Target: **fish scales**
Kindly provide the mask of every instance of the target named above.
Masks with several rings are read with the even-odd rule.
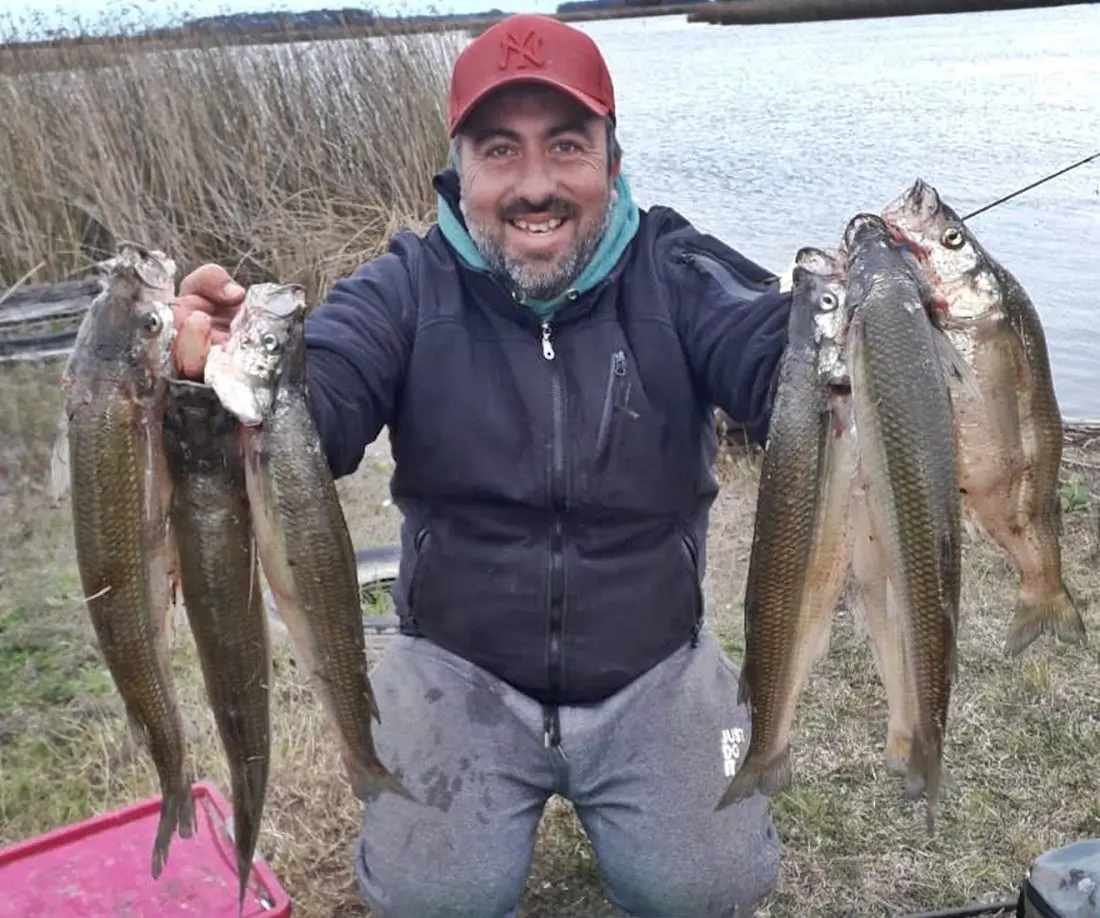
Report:
[[[904,657],[915,698],[917,722],[909,758],[907,792],[912,798],[927,790],[927,828],[932,832],[941,787],[942,751],[952,684],[957,668],[956,643],[961,585],[961,511],[954,443],[954,420],[936,330],[928,319],[920,285],[902,254],[891,242],[888,228],[879,217],[858,214],[846,229],[848,304],[853,313],[849,333],[849,362],[859,442],[861,475],[865,476],[871,525],[884,546],[888,567],[887,601],[898,608],[905,635]]]
[[[836,341],[844,291],[842,274],[833,256],[820,250],[805,247],[796,255],[787,348],[782,362],[759,483],[753,543],[745,593],[746,650],[739,686],[738,700],[750,705],[752,725],[748,754],[718,803],[718,810],[757,791],[769,796],[788,788],[791,782],[789,735],[799,697],[813,664],[827,649],[833,614],[843,585],[850,544],[849,506],[855,453],[846,393],[832,389],[831,384],[847,384]]]
[[[305,308],[300,287],[265,284],[251,287],[225,348],[213,350],[205,374],[223,402],[242,422],[246,483],[261,562],[280,614],[333,727],[353,791],[363,801],[385,789],[411,800],[415,799],[378,759],[370,723],[381,719],[369,679],[355,554],[338,495],[307,402],[304,337]]]
[[[1062,577],[1059,475],[1063,445],[1063,426],[1052,379],[1048,352],[1039,313],[1018,280],[983,247],[970,229],[930,184],[919,179],[882,212],[897,236],[917,254],[923,274],[939,298],[934,317],[965,359],[977,381],[974,392],[953,387],[960,482],[968,510],[998,546],[1012,558],[1020,580],[1017,607],[1005,637],[1004,650],[1011,657],[1019,654],[1044,632],[1070,644],[1087,640],[1085,623]]]
[[[222,407],[212,387],[180,379],[171,383],[164,421],[165,454],[174,485],[170,519],[178,544],[180,585],[189,623],[196,645],[206,691],[230,770],[237,870],[239,879],[238,906],[241,913],[260,829],[270,769],[271,724],[270,719],[271,656],[266,613],[260,583],[237,419]]]
[[[157,772],[162,798],[151,863],[152,877],[160,877],[174,832],[187,839],[194,831],[194,807],[184,725],[176,701],[171,665],[171,594],[167,507],[169,487],[160,435],[173,329],[170,307],[175,267],[170,261],[137,245],[124,243],[108,269],[103,293],[92,304],[63,376],[73,528],[77,565],[85,600],[99,645],[135,736],[147,747]]]

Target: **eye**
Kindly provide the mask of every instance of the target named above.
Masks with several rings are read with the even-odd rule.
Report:
[[[260,342],[262,348],[268,353],[275,353],[279,348],[279,341],[275,334],[268,332],[261,335]]]
[[[949,249],[958,249],[965,243],[965,237],[962,231],[958,227],[951,226],[944,230],[941,239],[942,244]]]
[[[822,311],[833,311],[838,306],[838,300],[835,294],[829,292],[825,292],[821,295],[820,304]]]
[[[147,334],[151,336],[155,335],[160,332],[163,326],[163,322],[159,314],[155,312],[148,312],[143,315],[140,321],[140,328]]]

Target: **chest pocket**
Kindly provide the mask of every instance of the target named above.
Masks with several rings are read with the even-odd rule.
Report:
[[[627,356],[623,349],[612,351],[609,365],[603,404],[596,435],[593,457],[593,470],[597,472],[606,467],[611,449],[613,432],[618,433],[621,428],[621,424],[639,420],[640,414],[630,406],[630,401],[633,385],[629,371]]]
[[[694,470],[690,457],[691,444],[685,417],[677,424],[674,395],[669,391],[663,370],[643,378],[637,356],[622,343],[589,356],[588,385],[583,393],[581,414],[571,413],[571,420],[579,425],[574,434],[576,498],[581,505],[631,513],[667,513],[679,511]],[[683,389],[681,399],[691,390]]]

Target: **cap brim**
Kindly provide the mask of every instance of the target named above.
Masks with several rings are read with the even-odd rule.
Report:
[[[474,109],[489,96],[498,90],[507,86],[525,83],[549,86],[559,90],[582,104],[597,116],[604,117],[610,113],[610,108],[586,93],[551,77],[523,74],[516,74],[497,81],[473,97],[460,112],[450,130],[449,136],[453,138]]]

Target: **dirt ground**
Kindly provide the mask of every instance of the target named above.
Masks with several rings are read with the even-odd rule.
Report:
[[[1016,578],[1004,557],[983,538],[967,537],[960,671],[949,718],[945,763],[953,785],[941,803],[935,838],[924,833],[924,804],[906,802],[883,766],[886,706],[867,643],[843,609],[838,615],[828,656],[819,663],[801,700],[792,741],[794,784],[773,806],[784,849],[778,894],[757,913],[763,918],[803,916],[888,916],[985,900],[1012,899],[1028,863],[1042,851],[1100,833],[1100,793],[1095,764],[1100,758],[1100,643],[1068,648],[1043,637],[1016,661],[1005,660],[999,648],[1014,605]],[[75,571],[66,500],[53,505],[46,482],[49,443],[59,403],[54,366],[0,368],[0,688],[0,845],[157,793],[154,770],[126,744],[118,701],[92,638]],[[345,783],[317,703],[289,665],[284,647],[276,656],[274,761],[260,850],[291,894],[297,918],[362,918],[368,914],[360,902],[350,861],[360,810]],[[743,648],[741,603],[755,498],[756,464],[728,454],[721,463],[722,490],[712,517],[709,573],[705,584],[709,621],[737,660]],[[597,863],[568,804],[554,799],[544,818],[522,914],[526,918],[596,918],[615,914],[601,895]],[[1099,631],[1095,503],[1100,477],[1100,447],[1083,435],[1067,448],[1063,487],[1065,575],[1094,635]],[[370,449],[358,474],[340,484],[353,537],[359,547],[395,541],[399,517],[388,501],[389,452],[384,440]],[[228,784],[189,635],[181,633],[175,663],[187,715],[199,733],[193,747],[202,775],[226,789]]]

